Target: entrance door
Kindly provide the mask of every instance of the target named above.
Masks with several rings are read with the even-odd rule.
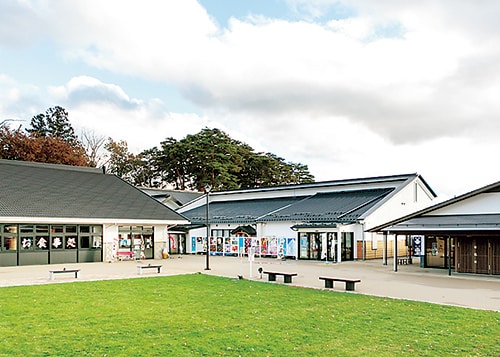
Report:
[[[310,242],[309,249],[309,258],[313,260],[320,260],[321,258],[322,244],[321,239],[321,235],[318,233],[313,233],[309,235],[309,244]]]
[[[457,267],[457,272],[464,273],[475,273],[475,268],[473,252],[474,243],[472,239],[460,238],[457,243],[457,260],[458,258]]]
[[[337,262],[337,233],[327,233],[327,260],[330,261]]]
[[[300,233],[300,259],[321,260],[321,254],[323,245],[322,240],[321,233]]]
[[[455,265],[454,247],[455,241],[454,237],[449,238],[447,237],[426,236],[425,243],[426,267],[444,268],[448,268],[450,258],[451,262],[452,269]],[[465,262],[465,266],[462,266],[461,269],[466,268],[469,264],[469,262]],[[449,245],[447,244],[451,244],[451,251]],[[463,249],[460,250],[463,252]]]
[[[341,246],[342,261],[345,261],[354,260],[354,254],[353,250],[354,242],[354,233],[352,232],[342,232],[341,235],[342,239]]]
[[[497,239],[490,239],[489,242],[490,249],[491,255],[491,274],[500,274],[500,241]]]

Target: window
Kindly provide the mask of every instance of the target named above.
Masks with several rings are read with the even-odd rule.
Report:
[[[3,239],[2,250],[7,251],[16,251],[17,249],[17,237],[13,236],[15,237],[4,236]]]
[[[34,226],[32,225],[21,225],[20,228],[20,232],[23,233],[33,233],[34,229]]]
[[[77,233],[77,227],[73,225],[70,225],[65,227],[65,232],[68,233]]]
[[[90,236],[80,236],[80,248],[87,249],[91,248],[90,247]]]
[[[76,249],[77,247],[77,236],[73,236],[74,235],[70,236],[66,236],[65,239],[66,242],[65,247],[67,249]]]
[[[63,226],[61,225],[53,225],[51,228],[51,232],[54,233],[63,233]]]
[[[80,226],[79,229],[80,233],[90,233],[90,226]]]
[[[38,250],[48,250],[49,247],[49,243],[48,236],[41,236],[37,235],[35,238],[35,249]]]
[[[34,247],[33,240],[35,238],[31,237],[21,237],[20,242],[21,240],[21,250],[33,250],[33,245]]]
[[[63,236],[61,235],[55,235],[57,236],[52,236],[51,241],[51,248],[54,249],[62,249],[64,245],[63,244]]]

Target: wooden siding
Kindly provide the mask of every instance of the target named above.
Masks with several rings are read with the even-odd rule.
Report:
[[[372,249],[372,241],[365,241],[366,251],[365,259],[379,259],[383,258],[383,241],[377,241],[377,249]],[[407,256],[407,248],[404,241],[398,240],[398,256]],[[393,247],[394,246],[393,241],[388,241],[387,248],[388,252],[387,253],[387,258],[392,258],[394,250]],[[357,241],[357,247],[358,259],[362,259],[362,242]]]
[[[456,271],[460,273],[466,273],[489,274],[497,275],[500,274],[500,237],[465,237],[457,239],[456,254],[457,258]]]

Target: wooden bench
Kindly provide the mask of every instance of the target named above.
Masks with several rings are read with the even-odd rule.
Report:
[[[334,288],[334,282],[337,281],[341,282],[345,282],[345,290],[348,291],[354,291],[355,289],[355,283],[358,283],[362,281],[358,279],[341,278],[329,277],[320,276],[319,279],[324,280],[325,282],[325,288]]]
[[[117,251],[116,254],[117,258],[120,260],[126,259],[131,260],[133,260],[135,256],[135,252],[131,251]]]
[[[299,274],[295,273],[279,272],[264,271],[263,273],[266,274],[268,274],[268,281],[276,281],[276,276],[278,275],[282,275],[284,278],[284,283],[290,283],[292,282],[292,278],[293,276],[297,276]]]
[[[79,277],[78,276],[80,269],[67,269],[65,268],[61,270],[53,270],[49,271],[49,278],[50,280],[54,280],[54,276],[55,274],[70,273],[74,273],[75,277],[75,279]]]
[[[148,264],[150,265],[143,265],[137,266],[139,276],[140,274],[141,276],[143,268],[144,269],[157,269],[157,271],[158,275],[161,271],[162,265],[154,265]]]
[[[399,265],[405,265],[412,264],[412,260],[411,257],[399,257],[397,258],[398,264]]]

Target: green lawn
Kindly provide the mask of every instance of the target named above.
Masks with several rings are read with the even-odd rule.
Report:
[[[196,274],[168,277],[153,277],[122,280],[68,283],[33,286],[0,288],[0,356],[187,356],[191,355],[214,356],[306,356],[391,356],[405,354],[417,356],[498,356],[500,349],[500,313],[373,297],[337,292],[300,288],[279,284],[241,280]]]

